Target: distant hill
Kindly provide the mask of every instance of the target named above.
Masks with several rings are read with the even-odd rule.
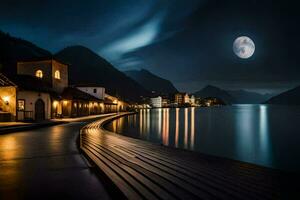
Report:
[[[194,96],[204,98],[212,97],[216,97],[222,100],[227,104],[232,104],[236,102],[235,98],[232,96],[226,91],[214,86],[209,85],[194,93]]]
[[[273,96],[270,94],[260,94],[255,92],[251,92],[244,90],[227,90],[228,93],[235,99],[236,103],[245,104],[257,104],[265,102],[267,100]]]
[[[70,65],[69,68],[69,80],[71,84],[95,83],[104,86],[110,94],[122,97],[126,100],[132,101],[136,101],[140,99],[140,96],[145,96],[151,93],[145,89],[138,83],[130,78],[120,71],[115,68],[107,61],[89,49],[85,47],[81,46],[72,46],[64,49],[56,54],[55,56],[57,59]]]
[[[178,91],[170,81],[162,78],[156,75],[155,75],[147,70],[143,69],[139,70],[135,70],[125,71],[124,73],[128,76],[136,81],[145,88],[149,91],[154,92],[156,93],[154,94],[166,94],[177,93]]]
[[[267,101],[264,103],[271,104],[289,105],[300,105],[300,86],[299,86],[295,88],[282,93],[278,95],[271,98]]]
[[[1,31],[0,32],[0,62],[1,72],[3,72],[8,75],[11,75],[16,74],[16,63],[17,61],[30,59],[37,58],[50,57],[52,56],[50,52],[39,47],[25,40],[13,37]]]

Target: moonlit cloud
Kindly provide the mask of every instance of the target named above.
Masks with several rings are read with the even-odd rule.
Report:
[[[164,14],[158,14],[151,19],[140,27],[135,30],[132,32],[118,39],[114,42],[103,48],[99,51],[101,55],[102,55],[111,60],[113,60],[121,58],[123,54],[128,53],[139,48],[146,46],[154,42],[160,31],[160,27],[162,23]]]

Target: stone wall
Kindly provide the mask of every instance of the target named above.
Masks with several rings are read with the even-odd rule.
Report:
[[[61,93],[65,87],[68,87],[68,66],[54,60],[43,60],[45,61],[40,61],[22,62],[18,62],[17,67],[17,74],[24,75],[28,75],[35,76],[37,70],[41,70],[43,72],[43,76],[42,79],[48,83],[55,91]],[[60,78],[59,79],[55,78],[55,72],[58,70],[60,74]]]
[[[35,104],[38,99],[39,99],[43,100],[45,107],[45,119],[51,119],[51,99],[49,94],[47,93],[42,93],[31,91],[19,91],[17,95],[17,99],[21,99],[25,100],[25,111],[31,111],[33,114],[33,119],[35,119]],[[22,112],[19,112],[18,115],[18,120],[23,120],[22,117]]]
[[[53,59],[52,66],[52,86],[54,90],[60,93],[62,92],[64,88],[68,87],[68,66],[64,64],[58,62],[54,60]],[[56,79],[55,76],[55,72],[58,70],[60,73],[60,79]]]
[[[43,80],[47,82],[48,84],[52,85],[52,61],[50,60],[44,60],[46,61],[41,61],[23,62],[18,62],[17,65],[17,74],[24,75],[28,75],[35,76],[37,70],[42,70],[43,74]]]

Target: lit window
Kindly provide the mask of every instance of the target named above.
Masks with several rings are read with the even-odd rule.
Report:
[[[54,74],[55,79],[60,79],[61,78],[60,75],[60,71],[58,70],[56,70]]]
[[[37,70],[35,74],[35,76],[39,78],[43,78],[43,74],[42,70]]]
[[[18,105],[17,110],[22,111],[26,110],[25,109],[25,100],[18,100],[18,102],[17,107]]]

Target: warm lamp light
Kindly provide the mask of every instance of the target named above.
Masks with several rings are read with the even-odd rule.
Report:
[[[5,96],[4,95],[3,100],[7,106],[9,103],[10,96],[9,98],[9,96]]]
[[[56,108],[58,104],[58,101],[53,101],[53,107]]]

